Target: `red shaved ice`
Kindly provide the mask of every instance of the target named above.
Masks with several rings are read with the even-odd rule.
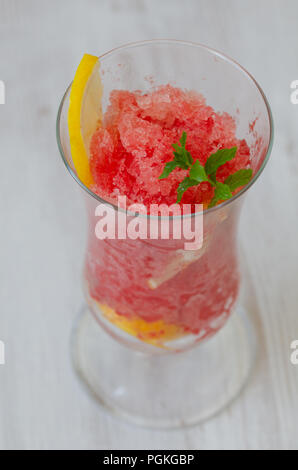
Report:
[[[213,108],[207,105],[203,96],[193,91],[182,90],[169,85],[163,85],[152,91],[144,94],[138,91],[132,92],[121,90],[113,90],[110,95],[110,103],[104,116],[102,127],[94,133],[90,146],[90,167],[95,183],[92,190],[102,197],[110,199],[124,194],[130,203],[142,203],[148,206],[154,203],[172,204],[176,202],[178,185],[187,175],[188,171],[177,168],[164,180],[158,179],[163,170],[165,163],[173,159],[173,151],[172,144],[179,141],[183,131],[187,133],[186,147],[194,159],[204,164],[211,154],[222,148],[237,147],[237,153],[233,160],[220,167],[217,173],[217,181],[224,181],[227,176],[250,165],[250,150],[245,140],[239,140],[236,136],[236,122],[229,114],[216,112]],[[209,203],[213,196],[213,189],[208,182],[188,189],[184,194],[181,203]]]

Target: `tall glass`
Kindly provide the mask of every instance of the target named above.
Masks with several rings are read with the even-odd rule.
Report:
[[[70,149],[67,118],[70,88],[66,91],[59,110],[57,124],[57,135],[60,152],[68,170],[84,190],[89,224],[84,273],[84,287],[88,307],[84,307],[77,326],[73,346],[75,365],[83,381],[106,408],[139,424],[157,427],[177,427],[196,423],[214,414],[235,397],[245,383],[251,367],[253,355],[253,336],[245,311],[239,304],[240,277],[237,248],[237,227],[244,194],[259,176],[269,157],[272,144],[272,117],[266,98],[255,80],[239,65],[221,54],[202,45],[168,40],[156,40],[132,44],[114,50],[100,57],[103,88],[103,112],[108,104],[110,92],[115,89],[150,91],[155,86],[169,83],[180,88],[199,91],[216,111],[228,113],[235,118],[237,138],[246,140],[251,150],[253,177],[250,183],[229,200],[215,207],[196,214],[166,217],[170,224],[169,239],[162,239],[159,232],[158,239],[133,239],[129,238],[99,239],[96,235],[99,214],[105,213],[116,222],[116,232],[119,224],[126,230],[135,214],[102,199],[83,184],[76,175]],[[194,225],[199,219],[203,224],[203,236],[199,247],[194,250],[185,249],[185,238],[173,238],[173,227],[181,224],[189,217]],[[159,228],[165,217],[140,215],[150,224],[154,218]]]

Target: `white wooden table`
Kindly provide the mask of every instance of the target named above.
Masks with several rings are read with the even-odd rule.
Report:
[[[0,208],[1,212],[0,247],[0,338],[6,345],[6,365],[0,365],[0,448],[51,449],[71,448],[88,449],[164,448],[173,449],[298,449],[298,367],[290,363],[290,342],[298,337],[298,132],[298,106],[290,103],[290,82],[298,78],[298,3],[294,0],[252,0],[248,2],[233,0],[162,0],[69,0],[46,2],[35,0],[0,0],[0,79],[6,83],[6,105],[0,105]],[[246,270],[246,280],[251,293],[250,306],[258,332],[259,350],[257,363],[248,385],[239,399],[218,416],[198,427],[172,432],[147,430],[133,427],[105,414],[85,393],[76,379],[70,361],[69,338],[74,319],[83,301],[80,280],[84,241],[85,223],[83,203],[79,189],[66,171],[59,156],[55,139],[55,120],[59,101],[83,53],[99,54],[124,43],[154,37],[167,37],[201,42],[219,49],[241,62],[257,79],[265,91],[271,104],[275,121],[275,143],[271,159],[263,175],[248,196],[243,210],[240,235]]]

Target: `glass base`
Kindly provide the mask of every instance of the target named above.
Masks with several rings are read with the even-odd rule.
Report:
[[[99,326],[88,307],[84,307],[78,320],[73,338],[72,349],[74,364],[79,376],[95,397],[107,410],[129,421],[142,426],[156,428],[177,428],[196,424],[214,415],[230,403],[239,393],[246,382],[253,363],[255,348],[253,329],[243,310],[239,306],[222,329],[210,339],[187,351],[157,355],[138,352],[116,341]]]

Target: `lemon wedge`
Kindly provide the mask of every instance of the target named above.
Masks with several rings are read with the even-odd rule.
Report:
[[[159,320],[152,322],[148,322],[137,316],[130,318],[120,315],[113,309],[107,305],[98,303],[98,305],[105,318],[118,327],[130,335],[134,336],[143,341],[158,347],[166,348],[165,343],[172,340],[178,339],[186,334],[185,330],[181,327],[170,324],[166,324],[163,320]]]
[[[98,57],[87,54],[84,55],[78,67],[71,87],[69,108],[68,113],[68,123],[71,153],[74,166],[78,176],[85,186],[89,187],[94,183],[89,164],[89,147],[91,138],[96,129],[102,121],[102,108],[101,104],[102,94],[102,85],[99,72],[100,63]]]

